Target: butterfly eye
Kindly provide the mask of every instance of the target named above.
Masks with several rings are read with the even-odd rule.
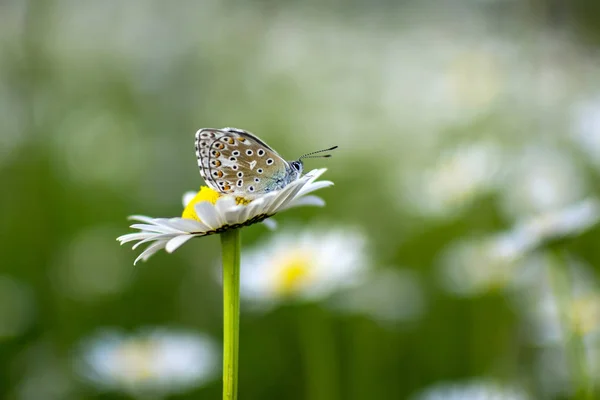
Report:
[[[292,162],[291,161],[291,166],[294,170],[299,171],[300,171],[301,165],[301,163],[296,161]]]

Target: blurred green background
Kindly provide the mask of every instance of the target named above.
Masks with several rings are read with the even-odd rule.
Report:
[[[531,217],[556,210],[600,193],[600,6],[593,0],[307,1],[148,1],[0,0],[0,304],[0,399],[127,399],[131,394],[101,390],[80,377],[74,365],[79,343],[107,326],[125,332],[156,326],[202,332],[221,342],[220,284],[214,277],[220,250],[217,236],[192,241],[170,256],[162,252],[134,268],[132,264],[139,251],[117,246],[116,237],[129,231],[126,216],[133,214],[167,217],[181,215],[181,194],[201,186],[192,141],[197,128],[234,126],[256,133],[289,160],[313,150],[340,145],[332,159],[307,161],[306,169],[325,167],[335,186],[317,193],[328,202],[324,209],[298,209],[276,216],[279,226],[348,225],[366,233],[369,268],[410,271],[417,281],[421,311],[409,319],[382,322],[366,313],[339,313],[324,303],[288,304],[266,313],[243,312],[241,329],[240,399],[406,399],[439,382],[468,382],[480,378],[523,389],[532,399],[564,399],[573,396],[560,341],[540,340],[537,291],[530,286],[530,264],[544,263],[544,254],[532,254],[509,268],[496,265],[488,254],[455,249],[474,245]],[[568,244],[569,262],[586,271],[590,297],[596,305],[600,230],[592,228]],[[321,361],[308,361],[300,321],[329,338]],[[172,395],[173,399],[218,399],[221,389],[218,376],[207,384]],[[259,225],[243,230],[243,243],[247,247],[278,234]],[[600,385],[600,346],[592,338],[587,349],[592,380]],[[592,305],[590,333],[600,325],[600,313]]]

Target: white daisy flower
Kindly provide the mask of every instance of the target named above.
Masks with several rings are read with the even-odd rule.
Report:
[[[498,382],[486,379],[474,379],[476,380],[458,383],[442,383],[436,384],[412,397],[413,400],[507,400],[526,400],[530,398],[525,391],[514,386],[504,385]]]
[[[454,214],[470,204],[481,195],[489,192],[497,185],[499,177],[499,168],[502,158],[501,149],[494,143],[482,142],[459,147],[443,155],[435,166],[409,176],[403,189],[402,196],[406,196],[410,206],[424,215],[436,217],[444,217]]]
[[[536,372],[536,385],[545,396],[542,398],[573,398],[576,384],[573,370],[568,361],[572,355],[568,353],[567,349],[563,344],[559,344],[552,346],[546,346],[541,349],[535,361]],[[583,366],[588,372],[591,381],[590,383],[595,389],[600,388],[600,337],[596,335],[587,335],[582,339],[583,352],[581,361]]]
[[[524,221],[511,230],[482,239],[466,239],[452,243],[440,258],[439,269],[443,287],[448,291],[457,295],[468,296],[484,293],[490,290],[529,284],[527,275],[531,272],[539,270],[539,266],[526,262],[526,257],[542,247],[552,242],[580,234],[600,222],[600,203],[594,199],[587,199],[559,210],[545,213]]]
[[[203,187],[193,198],[189,192],[184,195],[184,201],[185,209],[181,218],[153,218],[135,215],[129,218],[142,223],[130,225],[132,229],[139,229],[141,232],[126,234],[116,239],[122,243],[137,241],[133,248],[145,243],[151,243],[140,255],[133,264],[141,260],[145,261],[162,248],[171,253],[192,238],[205,236],[265,221],[277,213],[298,206],[323,206],[324,202],[321,198],[309,194],[319,189],[333,185],[332,181],[316,181],[327,169],[316,169],[289,184],[283,189],[265,194],[252,200],[245,199],[229,195],[222,195],[207,187]]]
[[[536,249],[552,242],[570,237],[579,235],[595,226],[600,220],[600,202],[594,198],[588,198],[581,201],[553,211],[542,213],[519,224],[512,231],[511,235],[516,247],[518,247],[522,253]]]
[[[573,139],[583,152],[587,154],[596,166],[600,166],[600,96],[596,94],[595,98],[589,99],[583,102],[574,105],[572,112],[572,127]]]
[[[506,214],[515,218],[520,218],[555,211],[581,200],[585,197],[587,190],[587,183],[580,169],[571,157],[563,151],[550,147],[538,147],[526,148],[518,155],[506,161],[510,166],[507,178],[501,194],[501,205]]]
[[[467,297],[505,288],[513,283],[520,272],[517,263],[522,253],[522,244],[510,234],[499,234],[490,237],[473,239],[465,239],[454,242],[442,253],[438,265],[442,287],[449,292],[459,296]]]
[[[569,280],[568,284],[569,295],[563,306],[567,311],[565,320],[561,319],[558,301],[553,286],[547,273],[537,275],[537,279],[529,284],[529,288],[518,300],[518,309],[523,313],[529,327],[528,331],[531,335],[532,341],[538,345],[563,343],[565,330],[569,335],[574,334],[581,336],[600,336],[600,285],[590,268],[578,262],[569,259],[567,266],[569,274]],[[547,271],[547,259],[540,265]]]
[[[366,238],[356,230],[339,228],[326,229],[295,230],[289,229],[278,233],[276,237],[262,243],[245,253],[241,268],[241,297],[259,306],[271,306],[287,300],[314,301],[322,299],[338,290],[351,287],[362,281],[368,266],[365,254]]]
[[[204,384],[216,377],[220,363],[218,347],[210,338],[195,333],[162,329],[155,329],[128,336],[120,331],[110,330],[104,331],[83,342],[76,364],[77,373],[85,380],[101,389],[128,393],[134,396],[151,395],[155,397],[162,397],[170,394],[179,393]]]

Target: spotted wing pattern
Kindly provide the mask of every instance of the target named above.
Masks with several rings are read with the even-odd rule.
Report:
[[[260,194],[279,189],[289,183],[290,164],[279,156],[272,148],[252,134],[241,129],[231,128],[216,129],[210,128],[204,128],[196,131],[196,153],[201,175],[207,185],[218,192],[243,196]]]

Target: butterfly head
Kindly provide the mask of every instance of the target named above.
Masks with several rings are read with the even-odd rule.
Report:
[[[297,174],[295,175],[300,176],[302,174],[303,170],[303,163],[301,159],[300,159],[298,160],[297,160],[289,162],[292,173]]]
[[[288,175],[294,180],[298,178],[302,175],[303,169],[303,159],[310,158],[326,158],[331,157],[331,154],[319,154],[321,153],[331,151],[337,148],[339,146],[335,146],[330,148],[309,153],[302,156],[297,160],[292,161],[288,161],[289,167]]]

